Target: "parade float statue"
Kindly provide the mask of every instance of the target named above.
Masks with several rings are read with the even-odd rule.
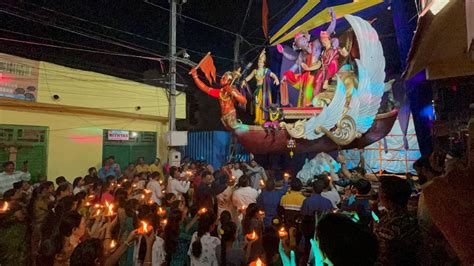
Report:
[[[234,102],[245,103],[245,99],[232,85],[232,81],[237,78],[238,73],[228,71],[221,80],[221,90],[210,88],[198,79],[195,68],[192,72],[196,85],[207,94],[220,99],[223,121],[227,128],[231,130],[248,152],[255,154],[275,154],[313,152],[328,152],[341,149],[363,148],[385,137],[390,131],[396,119],[398,110],[394,109],[386,113],[378,113],[385,86],[385,60],[381,44],[377,33],[370,23],[356,16],[348,15],[343,17],[350,23],[354,36],[355,45],[342,43],[343,48],[349,47],[349,51],[338,48],[339,44],[335,37],[331,40],[327,38],[334,29],[330,26],[326,33],[322,34],[322,46],[323,52],[317,48],[320,42],[314,42],[307,46],[310,37],[302,35],[304,39],[298,39],[296,45],[302,48],[296,66],[302,66],[303,71],[298,74],[286,72],[286,79],[290,82],[294,77],[302,82],[306,82],[302,77],[313,78],[312,83],[305,83],[309,88],[301,87],[310,97],[301,97],[301,107],[296,108],[280,107],[273,108],[283,114],[274,120],[280,129],[271,134],[260,125],[244,125],[236,120]],[[335,64],[336,54],[347,58],[344,65]],[[319,89],[324,88],[324,91],[313,97],[312,85]],[[208,76],[212,76],[206,69],[200,63],[202,71]],[[323,102],[320,107],[314,106],[315,101]],[[331,79],[337,84],[323,84]],[[228,97],[229,101],[224,101],[221,95]],[[357,47],[357,51],[350,51],[351,47]],[[283,52],[288,52],[286,47]],[[216,70],[212,65],[211,69]]]
[[[277,76],[269,69],[265,67],[266,57],[265,50],[263,50],[259,56],[258,61],[258,68],[253,70],[242,82],[241,87],[248,87],[248,82],[254,78],[256,79],[256,88],[254,92],[255,102],[255,124],[262,125],[269,119],[268,108],[272,105],[272,101],[271,80],[273,80],[273,84],[279,85],[279,80]]]
[[[227,72],[220,78],[220,89],[210,87],[200,80],[197,74],[197,68],[200,67],[206,75],[206,77],[210,83],[215,82],[216,77],[214,64],[209,52],[198,65],[197,67],[192,69],[190,73],[192,76],[196,85],[200,90],[213,97],[218,99],[221,110],[221,120],[224,126],[229,129],[235,129],[239,124],[236,115],[236,111],[234,105],[236,101],[244,106],[247,102],[247,99],[239,92],[233,84],[240,76],[240,69],[232,72]]]
[[[282,104],[286,104],[289,102],[286,82],[289,82],[292,86],[300,91],[297,106],[300,107],[315,106],[314,99],[323,88],[327,88],[328,82],[336,73],[338,69],[339,54],[345,56],[349,55],[344,48],[339,48],[339,42],[337,38],[329,37],[334,33],[336,22],[336,16],[332,8],[328,11],[332,19],[330,24],[326,31],[321,31],[320,38],[310,42],[311,35],[307,32],[298,33],[295,37],[292,48],[294,51],[289,51],[279,44],[277,47],[279,52],[287,59],[291,61],[295,61],[294,65],[285,73],[282,82]],[[298,52],[296,56],[294,50]]]

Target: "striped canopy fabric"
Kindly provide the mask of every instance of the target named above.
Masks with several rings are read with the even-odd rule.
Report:
[[[273,46],[279,44],[294,38],[297,33],[303,31],[309,31],[329,22],[331,18],[327,11],[332,7],[334,10],[338,19],[348,14],[355,14],[375,6],[384,2],[384,0],[301,0],[288,12],[287,16],[277,23],[270,32],[270,42]]]

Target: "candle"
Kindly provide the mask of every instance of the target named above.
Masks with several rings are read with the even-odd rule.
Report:
[[[202,208],[197,212],[202,215],[203,214],[207,212],[207,208]]]
[[[157,214],[161,217],[165,216],[166,214],[166,210],[161,207],[158,207],[158,209]]]
[[[186,173],[188,176],[192,176],[192,172],[190,171],[186,171]]]
[[[284,177],[290,177],[291,175],[289,173],[285,172],[284,175]]]
[[[258,214],[262,217],[264,217],[265,216],[265,212],[263,210],[259,210]]]
[[[152,230],[153,228],[152,226],[148,225],[145,221],[141,221],[142,227],[139,228],[138,231],[139,234],[146,234]]]
[[[241,206],[239,209],[239,211],[243,213],[244,212],[246,211],[247,206]]]
[[[128,182],[128,179],[123,179],[122,182]]]
[[[101,209],[97,209],[95,215],[96,217],[100,215],[101,211]]]
[[[110,204],[106,201],[107,212],[106,216],[110,217],[111,216],[115,215],[113,211],[113,206],[114,208],[113,204]]]
[[[137,184],[133,184],[132,187],[135,188],[137,187]]]
[[[265,186],[265,184],[264,180],[260,180],[260,186],[263,186],[261,187]]]
[[[100,204],[96,204],[95,203],[94,208],[98,209],[102,207]]]
[[[258,236],[255,231],[251,231],[253,232],[246,235],[246,236],[248,240],[253,241],[257,240],[258,238]]]
[[[161,181],[160,179],[159,184],[162,185],[163,183],[162,179]]]
[[[164,190],[162,190],[162,194],[165,195],[166,193],[166,191]]]
[[[279,229],[278,234],[280,238],[284,238],[288,236],[288,234],[285,229],[284,227],[283,227]]]
[[[150,199],[148,202],[149,205],[153,205],[154,201]]]
[[[2,208],[0,210],[0,212],[4,213],[2,212],[7,212],[9,209],[9,203],[6,201],[5,201]]]
[[[111,240],[110,245],[110,247],[111,249],[115,248],[117,244],[115,240]]]
[[[231,178],[232,181],[235,181],[236,179],[236,177],[232,175]]]
[[[254,261],[249,264],[249,266],[265,266],[265,264],[260,258],[256,258],[258,259]]]
[[[146,189],[144,189],[144,191],[146,194],[150,194],[152,192],[150,190]]]
[[[95,199],[95,195],[89,195],[88,198],[88,200],[92,200]]]
[[[91,205],[91,203],[90,202],[86,202],[85,205],[86,207],[90,207]]]
[[[167,224],[168,220],[166,219],[162,219],[160,222],[161,226],[165,227]]]
[[[145,195],[143,193],[141,196],[142,201],[143,200],[145,199]]]

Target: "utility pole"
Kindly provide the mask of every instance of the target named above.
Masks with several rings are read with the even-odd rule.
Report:
[[[170,78],[169,91],[170,95],[169,100],[169,131],[176,131],[176,57],[175,59],[176,53],[176,18],[177,2],[178,0],[170,0],[170,11],[169,34],[169,55],[170,59],[169,72]]]

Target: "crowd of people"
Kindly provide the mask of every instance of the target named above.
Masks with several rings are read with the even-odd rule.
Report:
[[[304,184],[289,173],[283,173],[283,180],[277,180],[272,170],[266,170],[253,160],[248,163],[231,162],[216,170],[204,161],[186,161],[180,167],[163,165],[159,159],[148,166],[141,157],[136,164],[131,163],[123,171],[111,155],[99,170],[91,166],[86,175],[74,178],[72,183],[62,176],[56,178],[55,183],[48,181],[30,185],[27,168],[17,173],[13,162],[5,163],[0,182],[3,194],[0,209],[0,265],[241,265],[455,265],[459,263],[459,256],[430,219],[430,214],[424,204],[424,186],[428,186],[436,178],[441,178],[454,168],[464,167],[457,159],[448,157],[445,168],[437,168],[432,161],[421,157],[414,165],[419,177],[415,186],[412,179],[391,175],[382,176],[375,182],[368,179],[363,166],[348,170],[343,155],[336,158],[342,168],[336,173],[333,167]],[[418,212],[408,207],[410,201],[419,197],[421,191]]]

